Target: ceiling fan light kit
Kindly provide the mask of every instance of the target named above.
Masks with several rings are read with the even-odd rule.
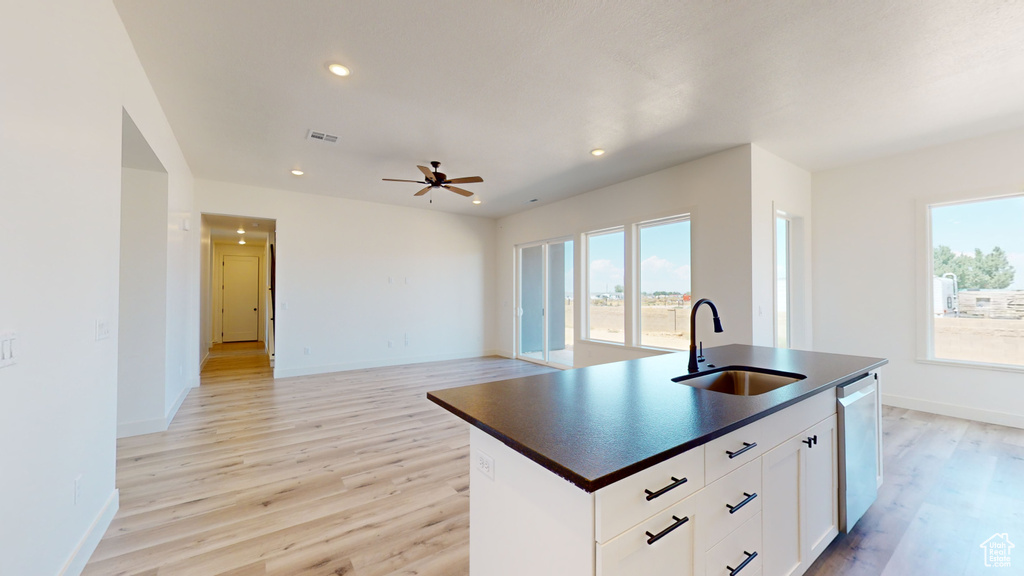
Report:
[[[428,185],[413,195],[416,196],[421,196],[435,188],[443,188],[465,197],[471,197],[475,195],[474,193],[459,187],[452,186],[452,184],[458,184],[479,183],[484,181],[480,176],[464,177],[449,179],[446,174],[439,172],[440,162],[436,161],[431,161],[432,170],[424,166],[417,165],[417,168],[423,173],[425,180],[421,181],[413,180],[382,178],[385,181],[408,182]],[[479,204],[479,199],[473,202]]]

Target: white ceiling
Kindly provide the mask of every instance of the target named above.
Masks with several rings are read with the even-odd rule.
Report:
[[[256,246],[265,246],[270,232],[276,231],[276,221],[272,220],[227,215],[209,214],[203,214],[202,219],[210,228],[212,243],[237,243],[240,238],[244,238],[247,245]],[[237,233],[239,229],[245,230],[244,234]]]
[[[997,0],[920,0],[833,2],[782,0],[529,1],[439,0],[428,2],[361,2],[334,0],[114,0],[194,174],[200,178],[495,217],[567,197],[751,141],[802,167],[814,171],[1024,125],[1024,2]],[[382,182],[381,178],[421,179],[415,165],[438,159],[449,177],[480,175],[485,183],[464,185],[484,201],[479,207],[447,191],[413,199],[417,184]],[[340,136],[334,145],[305,140],[309,128]],[[350,67],[353,75],[338,79],[325,70],[332,60]],[[601,159],[588,155],[595,146],[609,150]],[[295,167],[307,172],[301,179],[288,173]]]

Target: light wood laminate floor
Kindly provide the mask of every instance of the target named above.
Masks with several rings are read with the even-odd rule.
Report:
[[[468,575],[468,425],[424,399],[426,391],[551,371],[527,362],[490,358],[402,366],[275,380],[260,347],[251,343],[217,346],[204,371],[201,387],[191,392],[168,431],[118,441],[117,481],[121,508],[85,570],[84,575],[301,576],[408,574],[454,576]],[[884,411],[886,481],[878,500],[850,535],[841,535],[806,573],[812,576],[901,574],[956,575],[993,573],[983,565],[980,544],[996,531],[1024,541],[1024,431],[887,407]],[[1000,574],[1022,573],[1024,552],[1013,569],[994,570]]]

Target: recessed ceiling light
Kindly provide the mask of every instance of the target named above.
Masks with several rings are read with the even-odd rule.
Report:
[[[471,203],[478,205],[482,203],[483,202],[479,199],[475,199],[471,201],[473,202]]]
[[[292,170],[291,173],[292,174],[296,176],[300,176],[304,175],[304,172],[302,170],[294,169],[296,170]]]
[[[241,227],[235,231],[239,234],[244,234],[245,232],[245,230]]]
[[[241,245],[245,245],[246,243],[245,239],[243,238],[241,239],[240,239],[238,243]]]
[[[590,151],[591,155],[595,156],[596,157],[601,156],[605,154],[605,150],[600,148],[596,148]]]
[[[328,66],[328,70],[332,73],[340,77],[345,77],[351,74],[350,69],[340,64],[333,63]]]

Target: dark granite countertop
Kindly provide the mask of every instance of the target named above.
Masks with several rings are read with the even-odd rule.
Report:
[[[757,396],[737,396],[694,388],[670,380],[687,373],[687,353],[678,353],[430,392],[427,398],[589,493],[814,395],[828,387],[835,387],[888,362],[884,359],[741,345],[728,345],[704,350],[708,362],[700,365],[704,372],[708,363],[720,367],[735,365],[768,368],[807,375],[806,379]]]

